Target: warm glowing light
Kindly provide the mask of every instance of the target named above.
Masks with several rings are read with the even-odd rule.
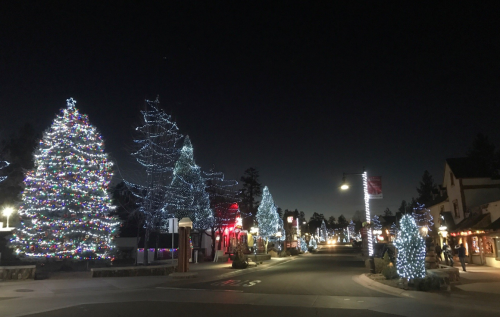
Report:
[[[292,223],[293,221],[293,216],[289,216],[288,218],[287,216],[287,221],[288,223]]]
[[[11,207],[7,207],[3,210],[3,215],[6,217],[12,216],[10,215],[13,213],[14,209]]]

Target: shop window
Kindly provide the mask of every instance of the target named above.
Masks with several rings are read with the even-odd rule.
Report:
[[[472,237],[472,243],[471,250],[473,254],[478,254],[480,253],[479,240],[477,236],[473,236],[475,237]]]
[[[483,251],[485,255],[490,255],[491,257],[494,253],[494,243],[493,238],[485,236],[483,238]]]

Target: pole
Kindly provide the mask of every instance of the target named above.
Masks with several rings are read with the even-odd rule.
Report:
[[[365,213],[367,221],[367,222],[371,222],[371,217],[369,204],[368,183],[368,179],[367,172],[366,172],[363,167],[363,175],[362,173],[363,179],[364,194],[365,206]],[[370,227],[366,229],[368,230],[367,231],[368,248],[370,267],[370,273],[375,273],[375,268],[373,250],[373,240],[371,228]]]

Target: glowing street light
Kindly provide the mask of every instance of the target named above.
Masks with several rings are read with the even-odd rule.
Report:
[[[341,190],[345,190],[349,189],[349,185],[346,182],[345,174],[344,173],[342,184],[340,187]]]
[[[3,217],[4,215],[7,219],[7,223],[6,226],[8,229],[9,225],[9,218],[13,212],[15,210],[11,207],[6,207],[5,209],[4,207],[3,213]]]

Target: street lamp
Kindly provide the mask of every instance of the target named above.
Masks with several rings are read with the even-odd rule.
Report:
[[[11,207],[5,207],[3,211],[3,215],[7,218],[7,221],[6,228],[10,227],[9,226],[9,218],[13,212],[15,210]]]
[[[363,173],[343,173],[343,179],[342,184],[340,188],[343,190],[349,189],[349,185],[346,182],[346,175],[355,175],[362,176],[363,182],[364,195],[365,207],[365,213],[367,222],[369,223],[371,218],[370,210],[369,205],[368,182],[368,178],[367,173],[363,167]],[[370,269],[373,274],[375,270],[373,254],[373,238],[372,231],[368,228],[367,232],[368,248],[368,254],[370,258]]]

